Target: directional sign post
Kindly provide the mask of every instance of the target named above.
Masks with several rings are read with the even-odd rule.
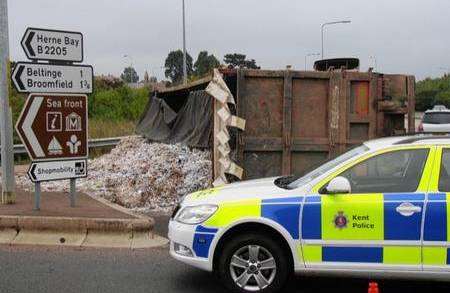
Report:
[[[29,178],[33,182],[37,182],[59,180],[77,178],[82,178],[87,176],[87,160],[71,160],[69,161],[62,161],[40,162],[33,162],[30,166],[27,173]]]
[[[17,62],[12,75],[12,81],[18,92],[30,94],[24,106],[16,126],[16,130],[25,146],[30,157],[33,161],[28,171],[28,176],[35,184],[35,210],[40,210],[40,182],[45,181],[70,179],[70,205],[74,208],[76,191],[75,186],[76,178],[87,177],[88,142],[87,137],[88,120],[87,109],[87,96],[82,94],[88,94],[93,92],[93,67],[88,65],[74,65],[73,62],[82,62],[84,58],[83,45],[83,34],[76,32],[35,28],[28,28],[23,37],[21,43],[27,58],[35,62]],[[37,61],[49,61],[44,63]]]
[[[37,63],[18,62],[15,67],[12,76],[13,83],[18,92],[25,93],[35,92],[52,93],[92,93],[93,89],[93,70],[92,66],[74,65],[57,65]]]
[[[35,28],[28,28],[25,33],[21,42],[22,47],[28,59],[33,60],[61,61],[70,62],[83,62],[83,35],[78,32],[72,32],[57,30],[51,30]]]

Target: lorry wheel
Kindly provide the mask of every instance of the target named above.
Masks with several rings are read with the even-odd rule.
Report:
[[[288,252],[283,250],[283,246],[269,237],[259,233],[252,233],[234,237],[228,240],[219,256],[216,272],[219,278],[228,289],[237,292],[279,292],[285,285],[292,271],[292,267],[288,257]]]

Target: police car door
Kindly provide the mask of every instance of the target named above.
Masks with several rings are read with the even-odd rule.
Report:
[[[450,255],[449,251],[450,245],[450,148],[446,147],[438,147],[436,151],[436,158],[429,186],[429,192],[426,199],[425,217],[423,243],[423,266],[425,271],[450,271]]]
[[[413,148],[392,149],[374,154],[351,163],[329,176],[313,189],[316,193],[306,198],[302,219],[302,248],[306,266],[312,268],[347,268],[358,267],[358,269],[397,269],[422,270],[421,235],[422,217],[425,195],[433,165],[434,148],[425,147]],[[343,194],[324,194],[330,180],[339,176],[347,178],[351,186],[351,193]]]

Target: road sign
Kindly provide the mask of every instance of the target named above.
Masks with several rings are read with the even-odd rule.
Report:
[[[28,28],[25,33],[22,39],[21,44],[28,59],[33,60],[61,61],[70,62],[83,62],[83,35],[78,32],[73,32],[57,30],[51,30],[35,28]]]
[[[15,87],[19,92],[26,93],[34,92],[51,93],[92,93],[93,89],[93,70],[92,66],[82,65],[56,65],[40,63],[18,62],[15,67],[12,75],[12,79]]]
[[[32,182],[37,182],[57,180],[71,179],[82,178],[87,176],[87,160],[71,160],[67,161],[60,161],[38,162],[33,162],[30,166],[27,172],[28,176]]]
[[[16,126],[16,130],[25,146],[31,159],[38,161],[58,160],[87,158],[88,154],[88,148],[87,129],[88,125],[87,118],[87,95],[51,94],[30,94],[24,106]]]

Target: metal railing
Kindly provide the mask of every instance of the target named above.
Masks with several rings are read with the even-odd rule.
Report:
[[[113,147],[117,145],[120,141],[121,139],[125,138],[125,136],[123,137],[103,138],[93,139],[89,139],[88,143],[89,149],[94,148]],[[27,154],[26,147],[22,144],[15,144],[14,147],[14,155],[20,155]],[[1,145],[0,148],[1,150]]]

